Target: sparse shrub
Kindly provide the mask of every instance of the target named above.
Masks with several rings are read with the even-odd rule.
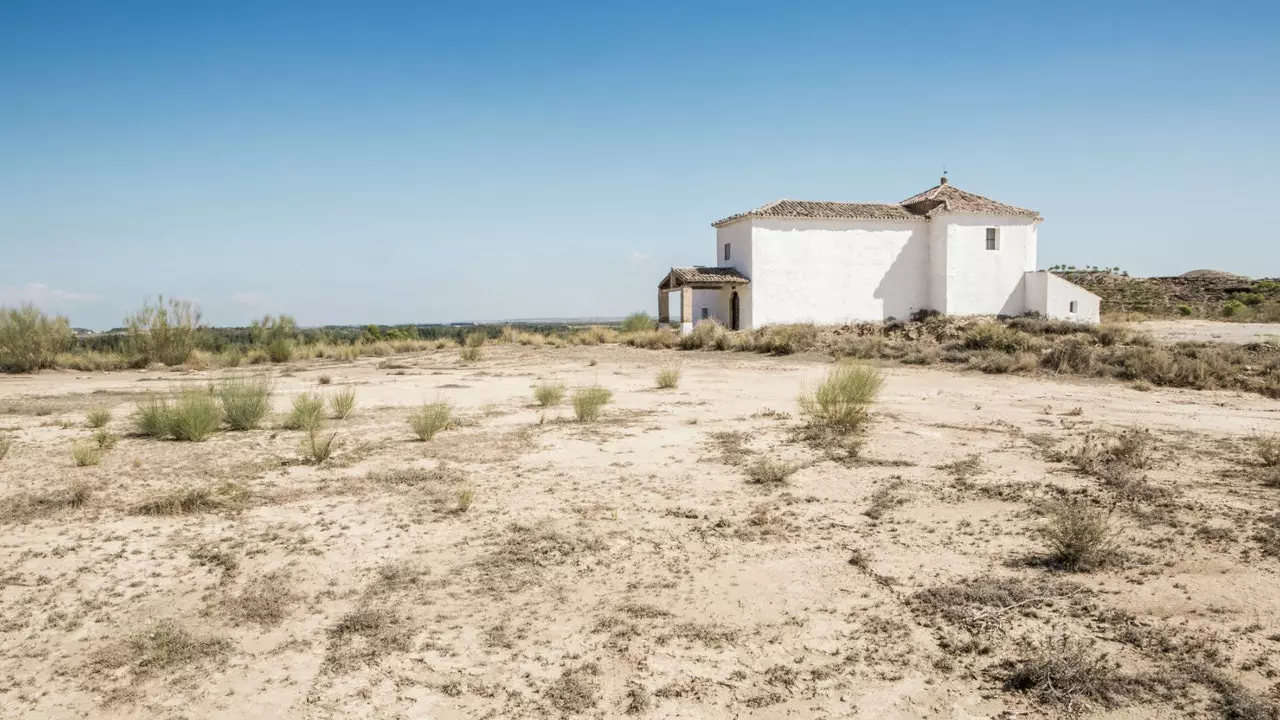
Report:
[[[131,667],[137,675],[190,666],[203,661],[227,655],[233,644],[225,638],[197,636],[171,620],[162,620],[145,630],[136,633],[121,642],[97,651],[93,656],[94,663],[107,668]]]
[[[172,417],[172,407],[168,398],[157,396],[151,396],[138,403],[137,409],[132,419],[136,434],[144,436],[153,437],[159,439],[168,437],[171,433]]]
[[[111,411],[105,407],[101,406],[95,406],[88,411],[86,417],[87,423],[90,428],[101,428],[111,421]]]
[[[669,328],[661,328],[656,330],[642,331],[627,334],[621,341],[625,344],[644,349],[670,349],[678,346],[681,338],[677,332]]]
[[[284,338],[279,338],[270,342],[265,348],[269,359],[273,363],[284,363],[288,362],[293,358],[294,344],[292,340]]]
[[[247,505],[250,493],[247,487],[231,482],[224,482],[210,486],[176,488],[156,495],[134,506],[133,513],[145,515],[179,515],[202,512],[232,511],[242,509]]]
[[[328,385],[332,382],[332,378],[328,374],[323,374],[318,377],[317,381],[319,385]]]
[[[0,461],[4,460],[8,454],[12,446],[12,441],[8,435],[4,434],[0,434]]]
[[[1232,295],[1232,300],[1237,301],[1247,306],[1257,306],[1262,304],[1266,298],[1261,293],[1245,292],[1239,292]]]
[[[1177,311],[1181,316],[1186,317],[1190,317],[1194,311],[1192,306],[1186,304],[1182,304],[1177,306]]]
[[[680,377],[680,370],[676,368],[666,368],[661,370],[657,373],[655,381],[658,388],[663,389],[671,389],[677,387]]]
[[[302,443],[302,454],[313,464],[320,464],[329,458],[333,449],[336,433],[331,434],[326,438],[321,431],[323,427],[323,418],[307,429],[307,434]]]
[[[470,362],[474,362],[480,360],[482,356],[482,351],[480,346],[472,346],[468,345],[460,349],[459,356],[460,361],[465,363]]]
[[[562,383],[545,383],[534,386],[534,397],[541,407],[551,407],[558,406],[562,401],[566,392],[566,386]]]
[[[1060,373],[1090,374],[1095,366],[1095,347],[1093,341],[1089,336],[1081,334],[1067,337],[1052,344],[1042,358],[1041,363],[1045,368]]]
[[[32,372],[53,366],[58,355],[70,347],[74,337],[66,317],[59,315],[51,317],[42,313],[32,304],[27,303],[18,308],[0,308],[0,373]]]
[[[484,346],[488,338],[487,334],[483,331],[477,330],[466,334],[464,343],[467,348],[478,348]]]
[[[981,350],[971,358],[972,365],[984,373],[993,374],[1011,373],[1015,365],[1015,357],[999,350]]]
[[[770,485],[783,483],[801,467],[797,464],[768,458],[760,458],[754,463],[747,467],[748,480],[752,483]]]
[[[223,418],[231,430],[242,431],[257,428],[262,420],[270,410],[271,405],[272,381],[268,375],[249,376],[241,375],[233,375],[221,379],[216,388],[217,398],[221,405]]]
[[[644,331],[652,331],[656,326],[656,321],[645,312],[637,312],[626,317],[619,328],[622,333],[628,333]]]
[[[167,302],[160,295],[154,305],[149,301],[130,318],[126,319],[125,324],[128,330],[130,347],[134,353],[144,359],[144,363],[159,362],[172,367],[186,362],[197,345],[198,335],[201,325],[201,313],[192,302],[170,298]]]
[[[304,392],[294,397],[290,417],[286,420],[284,428],[294,430],[299,429],[309,431],[323,422],[323,413],[325,405],[324,397],[317,393]]]
[[[1110,708],[1120,705],[1124,699],[1138,690],[1139,684],[1131,682],[1119,672],[1109,657],[1094,650],[1092,644],[1065,636],[1030,646],[1030,652],[1017,660],[1006,663],[1005,689],[1024,692],[1043,703],[1063,706],[1077,711],[1094,706]]]
[[[345,419],[350,415],[354,408],[356,400],[356,389],[353,387],[348,387],[340,390],[329,396],[328,403],[331,411],[335,419]]]
[[[883,337],[876,335],[875,336],[855,337],[849,338],[843,341],[836,350],[837,357],[857,359],[877,359],[884,355],[886,342]]]
[[[213,394],[204,390],[189,388],[180,392],[173,405],[169,415],[169,431],[174,439],[181,441],[201,442],[217,430],[222,418],[222,412]]]
[[[591,326],[573,333],[568,338],[568,343],[574,345],[597,345],[617,342],[621,339],[619,333],[613,329],[601,326]]]
[[[1252,442],[1256,456],[1264,467],[1280,467],[1280,435],[1259,435],[1252,437]]]
[[[101,463],[102,452],[96,445],[81,444],[77,444],[73,446],[71,453],[73,460],[78,467],[95,466]]]
[[[1234,317],[1242,313],[1246,306],[1238,300],[1230,300],[1222,307],[1222,315],[1225,317]]]
[[[992,322],[978,324],[967,331],[960,340],[964,348],[972,350],[995,350],[1005,353],[1013,353],[1021,351],[1037,351],[1043,347],[1044,341],[1040,338],[1014,328],[997,323]]]
[[[1120,376],[1128,379],[1143,380],[1160,385],[1169,384],[1175,372],[1175,363],[1167,351],[1158,347],[1124,347],[1120,360]]]
[[[875,367],[851,362],[842,362],[831,371],[825,381],[814,391],[799,398],[800,411],[808,417],[811,425],[832,430],[847,435],[859,432],[869,419],[868,407],[876,398],[884,382],[883,374]]]
[[[811,323],[774,325],[762,328],[756,332],[748,344],[749,348],[758,352],[784,355],[813,350],[817,344],[819,333],[817,326]]]
[[[679,344],[681,348],[687,350],[715,348],[717,344],[721,343],[726,332],[723,326],[713,319],[703,319],[698,322],[689,334],[680,337]]]
[[[446,402],[435,402],[429,404],[425,404],[410,417],[410,423],[413,430],[420,440],[425,441],[431,440],[435,434],[442,430],[447,429],[451,421],[451,408]]]
[[[457,494],[457,511],[463,513],[467,512],[473,503],[476,492],[473,486],[467,485],[458,489]]]
[[[610,402],[612,398],[612,392],[601,386],[597,385],[591,387],[580,389],[573,394],[572,401],[576,417],[579,422],[593,422],[598,419],[604,405]]]
[[[93,439],[98,448],[104,451],[108,451],[114,448],[118,441],[118,437],[104,428],[100,428],[93,434]]]
[[[250,332],[254,344],[264,349],[267,359],[274,363],[282,363],[290,361],[294,355],[294,348],[297,331],[296,321],[289,315],[281,314],[277,316],[266,315],[260,320],[255,319],[251,325]]]
[[[1109,513],[1094,507],[1083,499],[1073,498],[1054,502],[1047,507],[1048,524],[1043,531],[1049,562],[1065,569],[1077,572],[1089,571],[1104,566],[1113,560],[1117,554],[1116,535]]]
[[[905,364],[916,365],[931,365],[938,362],[942,353],[941,348],[937,342],[923,340],[912,345],[908,351],[899,361]]]

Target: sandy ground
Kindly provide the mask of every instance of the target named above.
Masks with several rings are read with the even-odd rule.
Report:
[[[1189,341],[1216,342],[1235,344],[1246,344],[1255,342],[1276,341],[1280,336],[1280,324],[1268,323],[1238,323],[1204,320],[1152,320],[1128,324],[1135,329],[1144,331],[1165,342]]]
[[[1076,710],[1104,718],[1227,717],[1228,685],[1171,680],[1130,700],[1053,706],[1005,686],[1008,665],[1056,637],[1085,638],[1125,674],[1171,677],[1201,663],[1258,699],[1275,692],[1280,662],[1280,558],[1266,554],[1261,539],[1280,493],[1246,479],[1249,434],[1280,431],[1280,402],[1238,393],[1130,389],[1123,386],[892,367],[860,459],[839,459],[796,439],[798,394],[830,369],[824,358],[646,351],[615,347],[538,350],[500,346],[475,365],[460,365],[455,352],[293,367],[277,379],[276,409],[282,414],[294,393],[352,385],[359,390],[356,414],[330,426],[337,434],[335,457],[318,468],[299,461],[300,433],[270,428],[186,443],[129,437],[128,416],[140,394],[208,375],[154,372],[0,378],[0,426],[16,443],[0,467],[0,499],[11,512],[0,530],[0,712],[4,717],[389,718],[653,717],[658,718],[917,718],[1037,717]],[[1039,563],[1043,499],[1066,492],[1110,498],[1097,480],[1045,459],[1044,449],[1134,424],[1154,432],[1158,456],[1140,498],[1111,499],[1125,561],[1091,573],[1065,573]],[[137,515],[136,504],[173,488],[216,488],[231,481],[251,492],[243,511]],[[611,388],[615,400],[596,424],[573,424],[568,406],[544,412],[531,403],[531,385],[546,380]],[[991,577],[1050,588],[1030,600],[969,607],[926,602],[929,591],[976,587]],[[83,411],[99,402],[113,408],[112,430],[124,436],[97,467],[75,468],[68,448],[90,436]],[[405,421],[415,405],[440,398],[450,402],[463,422],[423,443]],[[771,489],[748,483],[745,468],[762,456],[804,464],[785,485]],[[30,500],[74,481],[86,481],[94,492],[81,508],[41,507]],[[675,365],[683,370],[678,390],[654,390],[655,370]],[[469,510],[457,511],[460,489],[475,490]]]

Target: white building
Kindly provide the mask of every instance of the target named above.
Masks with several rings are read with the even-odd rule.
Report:
[[[679,301],[681,327],[687,332],[698,319],[713,318],[732,329],[749,329],[771,324],[805,322],[825,324],[907,318],[918,312],[931,310],[954,315],[1020,315],[1032,311],[1048,317],[1091,323],[1099,322],[1099,297],[1037,267],[1037,228],[1042,219],[1037,212],[1011,206],[955,188],[943,177],[939,185],[896,204],[820,202],[781,200],[716,222],[716,267],[673,268],[659,285],[659,321],[669,322],[671,299]]]

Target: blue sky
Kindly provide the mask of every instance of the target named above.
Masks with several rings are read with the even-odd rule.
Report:
[[[1275,3],[1004,3],[506,2],[1,2],[0,22],[0,305],[31,299],[87,328],[113,327],[146,296],[161,293],[196,299],[214,324],[242,324],[264,312],[291,312],[302,324],[479,320],[545,316],[618,315],[656,306],[656,283],[669,265],[715,263],[712,220],[780,198],[894,202],[935,184],[944,163],[957,186],[1042,213],[1040,264],[1119,265],[1138,275],[1173,274],[1205,266],[1253,275],[1280,275],[1276,188],[1280,178],[1280,7]]]

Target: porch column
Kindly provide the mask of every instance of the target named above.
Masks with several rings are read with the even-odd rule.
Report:
[[[688,334],[692,332],[693,328],[693,288],[686,286],[681,289],[682,310],[681,315],[681,334]]]
[[[659,325],[665,325],[670,322],[669,313],[669,294],[667,290],[659,288],[658,295],[658,321]]]

